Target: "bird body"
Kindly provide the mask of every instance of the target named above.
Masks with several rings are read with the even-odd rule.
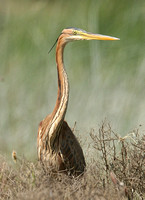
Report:
[[[51,118],[49,114],[41,123],[40,121],[39,127],[37,141],[38,147],[38,157],[42,162],[46,163],[56,169],[56,171],[68,171],[69,173],[78,175],[82,173],[83,172],[86,165],[82,150],[80,145],[72,131],[68,125],[66,121],[63,121],[60,129],[58,132],[58,135],[56,136],[54,144],[53,149],[49,146],[48,138],[46,138],[44,142],[41,137],[41,134],[46,131],[46,127],[48,122],[47,120]]]
[[[37,142],[37,148],[38,156],[39,160],[53,167],[59,171],[64,170],[69,173],[74,175],[78,175],[83,173],[86,165],[85,160],[82,149],[80,145],[72,131],[68,125],[66,121],[64,121],[65,116],[67,108],[69,96],[69,85],[67,75],[64,67],[63,56],[64,47],[68,42],[76,40],[117,40],[118,38],[96,34],[88,33],[83,30],[75,28],[68,28],[63,30],[57,40],[56,53],[56,58],[58,77],[58,91],[56,103],[55,107],[53,111],[50,115],[46,116],[46,118],[40,122],[38,131]]]

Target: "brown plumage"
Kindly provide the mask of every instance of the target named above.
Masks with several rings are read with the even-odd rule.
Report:
[[[37,140],[37,148],[38,156],[39,160],[53,167],[59,171],[64,170],[70,174],[77,175],[81,174],[84,172],[86,164],[85,161],[82,149],[80,145],[72,131],[64,119],[67,108],[69,95],[69,87],[67,75],[64,67],[63,60],[63,53],[66,43],[76,40],[117,40],[118,38],[96,34],[88,33],[80,29],[72,28],[68,28],[63,30],[59,37],[58,36],[56,51],[56,58],[58,77],[58,93],[55,107],[52,113],[46,117],[43,121],[41,121],[39,126]]]

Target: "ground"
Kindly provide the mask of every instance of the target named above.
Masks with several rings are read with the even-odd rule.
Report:
[[[92,143],[94,150],[94,159],[87,163],[86,171],[80,177],[70,177],[65,174],[56,172],[53,169],[46,167],[37,161],[33,162],[21,157],[14,152],[12,154],[12,158],[15,164],[7,164],[9,163],[2,155],[0,158],[0,199],[30,199],[64,199],[68,200],[77,199],[107,200],[114,199],[128,199],[143,200],[145,194],[143,189],[144,175],[143,176],[144,168],[144,136],[139,133],[139,130],[135,130],[123,138],[122,138],[112,130],[110,125],[108,123],[104,122],[97,132],[92,131],[90,135],[92,139]]]

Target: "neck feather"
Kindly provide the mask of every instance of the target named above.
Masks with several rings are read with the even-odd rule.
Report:
[[[62,37],[60,36],[58,40],[57,46],[56,49],[56,58],[58,77],[58,91],[56,104],[54,109],[51,115],[51,119],[49,125],[47,133],[49,132],[48,137],[49,137],[50,145],[53,149],[55,139],[58,135],[63,121],[64,119],[67,108],[68,101],[69,95],[69,85],[67,75],[64,67],[63,60],[63,53],[65,45],[65,44]]]

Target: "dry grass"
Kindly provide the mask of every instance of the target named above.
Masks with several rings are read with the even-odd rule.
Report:
[[[98,200],[122,199],[143,199],[145,194],[143,186],[144,178],[144,145],[144,136],[140,136],[139,131],[137,130],[123,138],[122,138],[112,130],[110,125],[106,123],[103,123],[98,132],[91,131],[90,135],[92,139],[92,144],[97,155],[97,159],[88,164],[86,171],[82,177],[69,177],[61,173],[54,173],[52,169],[47,169],[42,167],[39,162],[35,163],[28,161],[24,158],[19,158],[14,151],[13,154],[13,158],[15,162],[15,167],[9,165],[1,155],[0,160],[0,199],[20,199],[18,200],[27,199],[64,199],[68,200],[75,199],[85,199]]]

